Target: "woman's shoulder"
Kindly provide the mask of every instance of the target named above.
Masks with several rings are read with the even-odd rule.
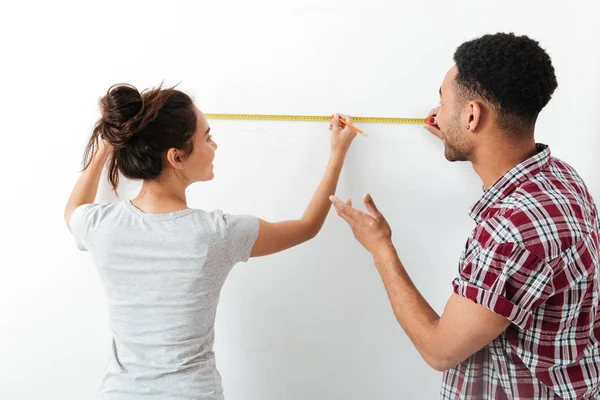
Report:
[[[224,232],[238,229],[244,227],[251,227],[258,224],[258,218],[254,216],[248,215],[227,213],[221,209],[216,209],[211,211],[207,211],[199,209],[193,209],[193,216],[207,224],[210,224],[213,229],[217,231]]]

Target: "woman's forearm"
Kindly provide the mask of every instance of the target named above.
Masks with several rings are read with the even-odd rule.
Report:
[[[329,212],[331,205],[329,197],[335,193],[344,161],[345,155],[342,151],[334,151],[331,155],[327,168],[321,181],[303,215],[301,219],[306,225],[309,236],[314,237],[319,232],[323,225]]]
[[[80,175],[73,189],[66,206],[64,214],[67,225],[69,225],[70,215],[77,207],[84,204],[93,203],[97,193],[99,181],[104,166],[109,155],[109,148],[106,146],[100,146],[94,155],[89,165]]]

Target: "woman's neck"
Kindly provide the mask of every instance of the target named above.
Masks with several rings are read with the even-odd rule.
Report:
[[[186,199],[185,188],[180,182],[169,183],[167,179],[162,181],[144,181],[143,185],[139,193],[135,198],[131,200],[132,204],[137,208],[146,213],[153,214],[160,214],[173,212],[183,210],[188,208]]]

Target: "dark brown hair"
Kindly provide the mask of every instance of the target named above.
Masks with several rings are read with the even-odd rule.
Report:
[[[108,179],[115,193],[119,182],[119,170],[126,178],[150,180],[158,178],[162,173],[164,166],[164,154],[171,148],[181,149],[187,156],[193,149],[193,138],[196,127],[196,116],[192,99],[186,94],[173,88],[162,88],[162,85],[155,89],[139,92],[134,86],[126,84],[119,84],[111,86],[100,102],[101,117],[96,124],[84,154],[84,169],[88,167],[98,147],[99,140],[103,139],[113,146],[113,154],[109,155]]]
[[[499,126],[515,138],[525,135],[532,135],[534,126],[539,113],[548,103],[557,87],[557,81],[554,68],[549,55],[536,41],[526,36],[517,36],[512,33],[498,33],[491,35],[487,35],[461,44],[457,49],[454,56],[458,71],[456,79],[463,101],[476,97],[484,99],[494,107],[498,115]]]

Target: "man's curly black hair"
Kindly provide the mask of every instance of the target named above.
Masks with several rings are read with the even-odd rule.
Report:
[[[548,54],[540,47],[538,42],[526,36],[516,36],[512,33],[498,33],[481,37],[464,43],[458,47],[454,54],[454,58],[458,71],[456,78],[460,95],[466,100],[478,97],[488,102],[495,109],[500,127],[510,134],[531,134],[538,114],[549,101],[557,86],[555,72]]]

